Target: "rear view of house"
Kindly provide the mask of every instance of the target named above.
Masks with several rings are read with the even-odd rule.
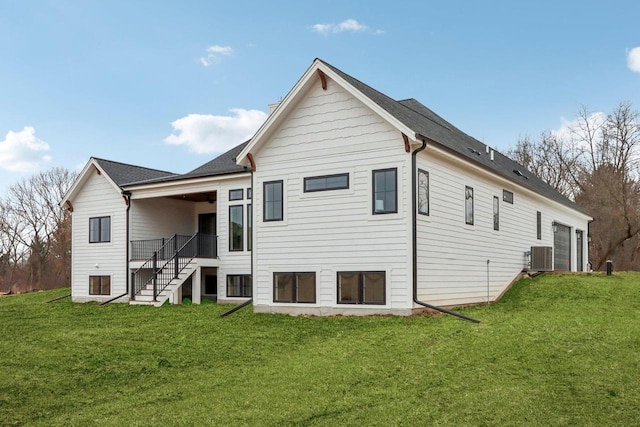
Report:
[[[177,302],[188,293],[196,303],[203,296],[215,296],[220,301],[239,301],[252,297],[255,311],[326,315],[339,314],[411,314],[424,303],[447,306],[495,301],[524,269],[584,271],[587,261],[588,214],[517,163],[461,131],[414,99],[396,101],[321,60],[316,59],[252,139],[184,176],[92,159],[64,201],[73,209],[73,300],[109,299],[126,293],[120,300],[141,303]]]

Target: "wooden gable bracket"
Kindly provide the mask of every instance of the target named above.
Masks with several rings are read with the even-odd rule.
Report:
[[[327,90],[327,81],[326,76],[322,70],[318,69],[317,72],[320,78],[322,87],[323,90]]]
[[[129,200],[126,195],[123,194],[122,197],[126,206],[129,206]]]
[[[403,132],[402,135],[404,142],[405,152],[408,153],[410,152],[410,144],[407,135],[406,136]]]
[[[102,175],[101,174],[100,168],[99,170],[98,167],[94,165],[94,167],[98,175]]]
[[[248,152],[247,157],[250,163],[252,171],[255,172],[256,170],[256,165],[252,154]]]
[[[66,202],[67,208],[69,212],[73,212],[74,210],[72,204],[68,199]]]

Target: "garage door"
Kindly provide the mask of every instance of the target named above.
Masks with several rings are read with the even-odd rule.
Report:
[[[571,264],[571,228],[560,224],[555,224],[556,230],[554,234],[554,270],[569,271]]]

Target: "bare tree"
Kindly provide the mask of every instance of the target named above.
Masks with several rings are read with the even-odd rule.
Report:
[[[599,270],[607,259],[614,258],[619,268],[639,269],[638,258],[640,254],[640,113],[632,109],[631,103],[622,102],[608,115],[592,114],[583,106],[567,133],[542,132],[539,139],[521,138],[514,149],[509,152],[512,157],[563,194],[577,202],[594,216],[594,221],[591,225],[591,238],[590,252],[594,267]]]
[[[582,157],[584,150],[577,144],[560,138],[554,133],[550,131],[543,131],[537,140],[532,139],[528,136],[519,139],[514,149],[508,152],[509,156],[560,192],[568,197],[573,198],[579,186],[578,176],[576,172],[582,169]]]
[[[64,168],[53,168],[16,183],[9,188],[6,197],[0,200],[0,208],[2,215],[0,222],[0,249],[6,262],[2,278],[6,289],[8,283],[16,290],[42,289],[69,284],[63,281],[69,275],[65,273],[70,267],[70,240],[68,236],[70,218],[67,211],[57,205],[75,178],[75,174]],[[17,276],[28,283],[15,283]]]

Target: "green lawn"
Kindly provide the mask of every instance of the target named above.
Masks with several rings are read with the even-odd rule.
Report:
[[[45,305],[43,301],[68,293],[67,289],[0,298],[0,424],[53,426],[132,425],[479,425],[638,425],[640,421],[640,273],[619,273],[612,277],[597,275],[547,275],[519,282],[497,305],[461,309],[464,314],[483,320],[477,325],[450,316],[420,317],[318,318],[252,314],[248,308],[222,320],[218,315],[229,307],[212,304],[154,307],[121,305],[74,304],[68,299]]]

